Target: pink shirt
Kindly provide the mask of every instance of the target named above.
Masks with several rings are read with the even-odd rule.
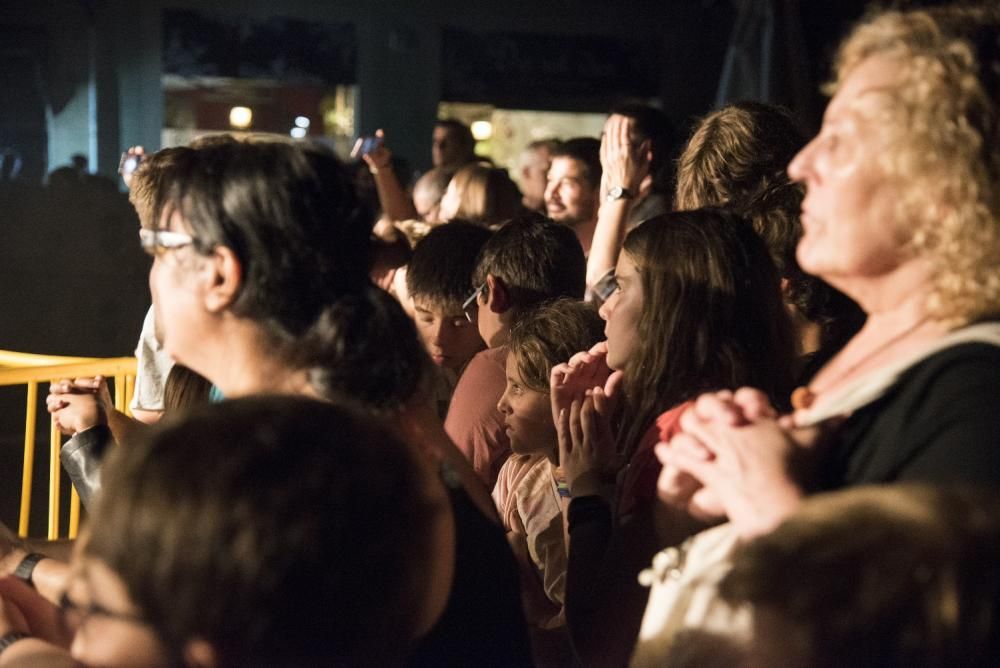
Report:
[[[505,370],[507,347],[501,346],[484,350],[472,358],[457,383],[445,421],[445,431],[471,463],[476,473],[490,489],[494,488],[501,467],[511,453],[509,440],[505,430],[503,416],[496,407],[506,387],[506,374]]]

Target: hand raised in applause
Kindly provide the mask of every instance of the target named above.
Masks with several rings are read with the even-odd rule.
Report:
[[[558,434],[560,466],[574,495],[579,496],[599,493],[618,468],[614,435],[611,428],[610,419],[618,400],[621,381],[621,371],[612,372],[605,362],[607,348],[605,343],[599,343],[589,351],[578,353],[568,362],[554,367],[550,377],[550,386],[553,415]]]
[[[687,504],[689,512],[702,518],[722,513],[734,523],[742,535],[751,537],[770,530],[797,508],[803,493],[793,470],[793,461],[805,450],[817,442],[823,429],[794,429],[788,418],[780,418],[762,393],[745,387],[736,393],[724,392],[711,393],[700,396],[694,406],[681,417],[682,432],[667,445],[658,446],[657,454],[664,466],[658,487],[662,499],[675,505]]]

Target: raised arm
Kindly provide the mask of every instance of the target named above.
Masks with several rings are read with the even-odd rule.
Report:
[[[629,138],[634,121],[627,117],[615,114],[607,120],[602,138],[600,154],[602,169],[601,203],[587,265],[587,286],[593,286],[603,275],[615,268],[627,229],[628,217],[642,183],[649,172],[649,142],[634,145]],[[625,188],[626,196],[613,199],[608,197],[609,192],[616,187]]]
[[[373,175],[379,199],[381,204],[383,216],[393,222],[419,218],[411,198],[402,187],[391,163],[392,152],[382,143],[367,153],[361,154],[362,159],[366,162]],[[360,153],[362,141],[360,137],[351,155],[356,156]],[[376,137],[384,138],[384,131],[380,129],[376,131]]]

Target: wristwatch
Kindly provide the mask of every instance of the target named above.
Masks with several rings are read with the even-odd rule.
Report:
[[[608,191],[606,198],[606,201],[610,202],[619,200],[630,199],[634,196],[632,192],[621,186],[612,186]]]

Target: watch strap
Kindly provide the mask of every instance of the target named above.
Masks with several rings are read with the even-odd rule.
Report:
[[[34,586],[32,578],[33,572],[39,561],[47,557],[44,555],[37,553],[30,553],[24,557],[14,570],[13,575],[28,584]]]
[[[606,199],[609,201],[616,201],[630,199],[634,197],[633,193],[627,188],[620,186],[614,186],[609,189]]]
[[[19,640],[30,637],[30,634],[26,633],[13,631],[6,634],[0,637],[0,654],[2,654],[6,649]]]

